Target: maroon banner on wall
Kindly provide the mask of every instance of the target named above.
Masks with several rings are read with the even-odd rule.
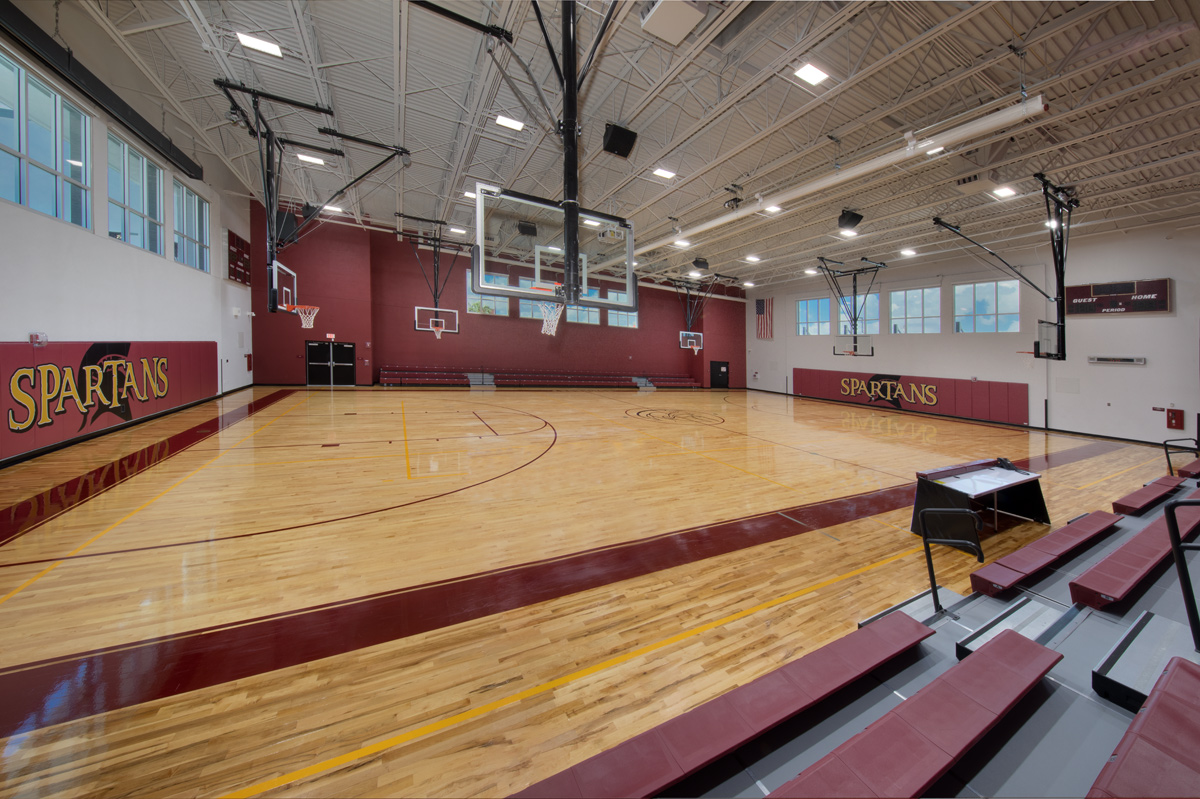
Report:
[[[59,342],[40,347],[22,343],[0,343],[0,376],[3,380],[3,426],[0,435],[0,462],[217,395],[217,342],[204,342]]]
[[[1028,425],[1028,385],[1023,383],[936,378],[891,374],[848,372],[795,368],[793,372],[793,392],[797,395],[870,405],[908,411],[916,411],[965,418]]]

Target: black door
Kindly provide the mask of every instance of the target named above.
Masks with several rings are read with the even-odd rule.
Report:
[[[356,347],[355,343],[324,341],[307,341],[306,346],[306,354],[307,384],[313,386],[354,386],[356,382],[355,360],[356,356]]]
[[[729,389],[729,362],[713,361],[710,364],[710,388]]]

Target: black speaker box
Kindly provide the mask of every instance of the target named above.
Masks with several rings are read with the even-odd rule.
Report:
[[[633,131],[612,123],[606,123],[603,140],[603,149],[608,152],[624,158],[628,157],[636,142],[637,133]]]

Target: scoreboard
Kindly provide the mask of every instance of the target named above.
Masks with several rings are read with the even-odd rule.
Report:
[[[1065,287],[1066,312],[1068,316],[1121,313],[1169,313],[1172,309],[1172,278],[1123,281],[1110,283],[1078,285]]]

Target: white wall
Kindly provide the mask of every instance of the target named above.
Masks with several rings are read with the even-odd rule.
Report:
[[[5,47],[4,52],[91,116],[90,143],[91,226],[86,229],[0,199],[0,341],[27,341],[31,332],[47,333],[51,341],[217,341],[220,361],[218,390],[229,391],[251,384],[254,375],[245,368],[245,354],[251,351],[250,288],[227,279],[227,230],[250,239],[248,199],[216,191],[211,182],[228,182],[229,175],[218,174],[202,183],[177,174],[149,147],[114,123],[113,132],[163,169],[165,255],[154,254],[107,237],[107,140],[110,121],[105,114],[33,62],[19,48]],[[172,183],[175,178],[210,203],[210,273],[204,273],[175,261],[172,254]],[[86,64],[97,74],[102,65]],[[206,178],[212,166],[205,162]]]
[[[1174,308],[1170,314],[1104,314],[1090,319],[1071,315],[1067,320],[1067,360],[1040,360],[1019,351],[1032,351],[1038,319],[1055,319],[1054,307],[1030,287],[1021,287],[1021,332],[1013,334],[939,334],[874,336],[875,356],[869,359],[834,356],[832,336],[795,336],[796,300],[831,296],[822,276],[815,276],[750,292],[751,299],[774,296],[774,340],[756,340],[753,303],[747,305],[747,386],[790,394],[793,367],[1028,383],[1031,426],[1109,436],[1153,442],[1196,434],[1196,415],[1200,408],[1200,277],[1196,267],[1200,244],[1200,231],[1158,227],[1072,238],[1066,270],[1067,285],[1168,277],[1173,279]],[[954,284],[1006,278],[967,255],[930,266],[922,266],[920,257],[892,260],[890,268],[879,273],[874,290],[881,291],[881,331],[887,331],[888,292],[896,289],[942,286],[942,330],[952,330]],[[1054,294],[1049,243],[1035,248],[1001,253],[1035,284]],[[1088,364],[1088,356],[1145,356],[1145,366]],[[1185,431],[1167,431],[1165,415],[1152,407],[1184,409]]]

